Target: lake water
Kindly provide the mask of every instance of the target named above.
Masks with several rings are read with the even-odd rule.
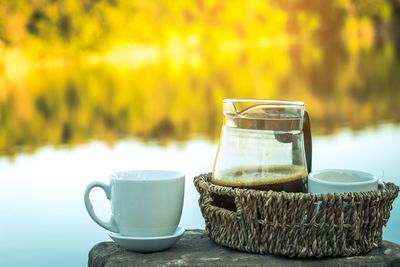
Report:
[[[93,142],[71,148],[44,147],[31,154],[18,154],[11,160],[6,157],[0,158],[0,176],[2,184],[0,188],[1,202],[0,206],[1,222],[0,266],[87,266],[88,251],[98,242],[111,241],[106,232],[91,220],[83,205],[83,193],[87,184],[95,180],[108,182],[108,174],[115,171],[131,169],[152,169],[163,168],[183,171],[186,175],[185,201],[180,225],[187,229],[192,228],[204,229],[204,222],[197,203],[198,195],[192,182],[193,177],[199,174],[211,171],[218,143],[200,139],[194,139],[183,143],[174,142],[162,147],[155,143],[145,143],[134,140],[121,140],[110,146],[101,142]],[[398,154],[400,150],[400,125],[386,124],[356,132],[346,129],[337,134],[328,136],[314,136],[313,141],[313,169],[334,168],[351,168],[373,173],[383,180],[400,184],[400,174]],[[400,232],[398,228],[400,221],[400,201],[396,198],[388,225],[384,229],[383,238],[400,244]],[[100,188],[91,192],[96,211],[102,219],[107,219],[109,212],[109,204]]]

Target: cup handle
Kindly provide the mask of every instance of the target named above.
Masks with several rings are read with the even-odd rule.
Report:
[[[104,228],[112,232],[119,233],[119,230],[117,226],[113,217],[112,215],[109,222],[105,222],[98,218],[93,209],[93,206],[89,198],[90,192],[93,188],[98,187],[102,188],[105,192],[107,199],[111,200],[111,186],[109,185],[104,184],[106,183],[96,181],[89,184],[86,189],[84,195],[84,201],[86,209],[91,218],[99,225]]]
[[[303,127],[304,141],[305,152],[307,168],[309,174],[312,170],[312,142],[311,131],[309,115],[308,115],[307,111],[304,111]]]

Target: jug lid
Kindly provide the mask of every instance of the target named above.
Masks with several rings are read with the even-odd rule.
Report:
[[[224,99],[223,103],[224,125],[229,127],[247,129],[262,130],[289,131],[302,130],[304,111],[304,103],[300,101],[276,100],[248,99]]]

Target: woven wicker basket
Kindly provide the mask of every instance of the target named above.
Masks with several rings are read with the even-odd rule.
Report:
[[[362,193],[318,194],[277,192],[242,189],[216,185],[211,183],[211,174],[204,174],[194,178],[194,183],[200,195],[199,203],[206,225],[206,230],[213,241],[220,245],[243,251],[264,254],[284,255],[291,257],[300,257],[347,256],[365,253],[378,246],[382,239],[382,228],[388,220],[394,199],[398,196],[399,187],[391,183],[385,183],[385,189]],[[215,205],[217,197],[231,198],[236,210],[230,210]]]

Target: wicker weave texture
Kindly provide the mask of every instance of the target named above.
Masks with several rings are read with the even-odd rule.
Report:
[[[209,237],[217,244],[239,250],[254,253],[282,255],[292,257],[300,257],[347,256],[366,253],[379,244],[382,240],[382,228],[388,221],[393,202],[399,191],[399,187],[391,183],[385,183],[385,189],[374,191],[358,193],[313,194],[309,193],[292,193],[243,189],[216,185],[211,183],[211,173],[194,177],[194,184],[200,195],[199,203]],[[215,196],[231,198],[237,210],[229,210],[215,205]]]

